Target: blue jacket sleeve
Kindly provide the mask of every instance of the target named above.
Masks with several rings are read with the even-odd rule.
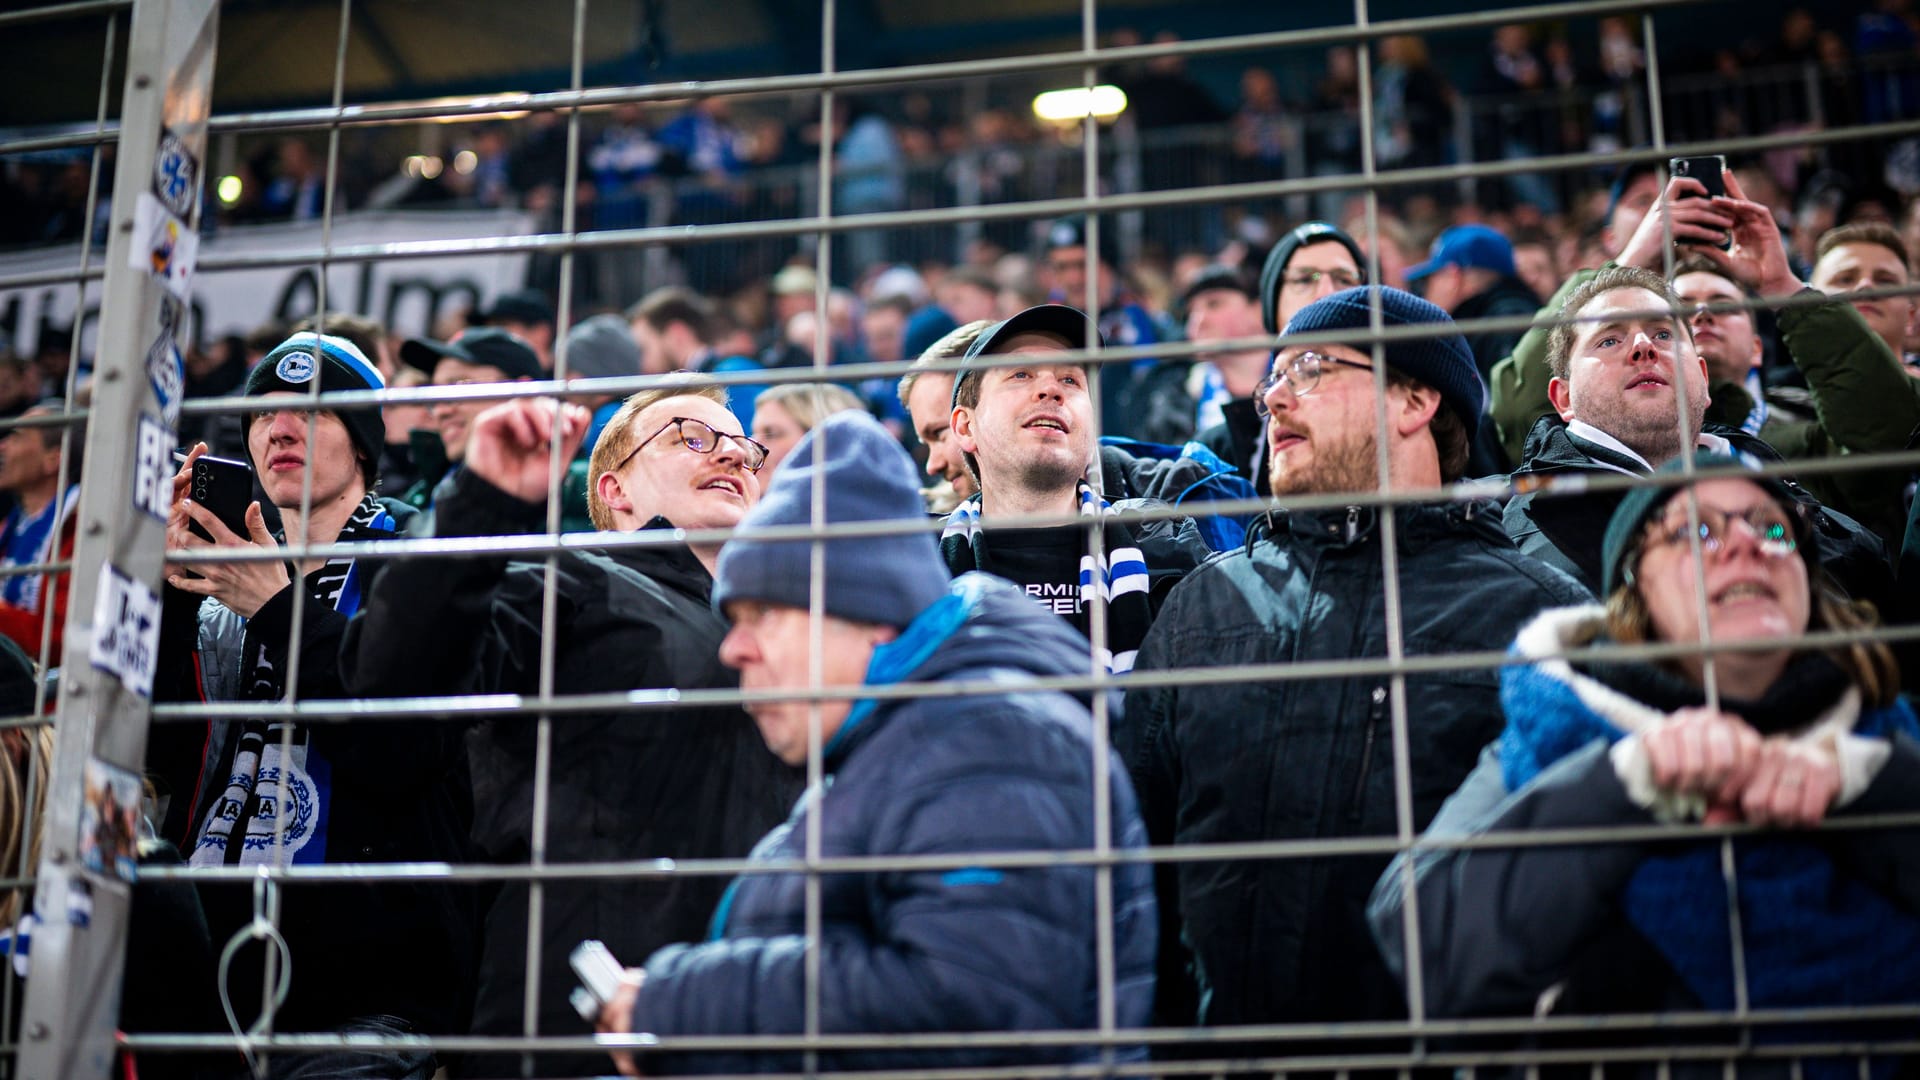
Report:
[[[893,872],[870,875],[865,919],[835,918],[821,942],[820,1029],[824,1034],[1060,1029],[1078,1025],[1086,989],[1092,986],[1091,916],[1094,910],[1094,872],[1081,866],[1038,870]],[[981,765],[959,774],[918,766],[900,770],[880,805],[900,804],[876,821],[869,851],[913,855],[1088,846],[1091,837],[1078,835],[1089,810],[1068,804],[1068,792],[1042,778]],[[649,961],[633,1019],[634,1030],[661,1036],[798,1034],[805,1024],[804,940],[789,936],[739,938],[662,950]],[[648,1073],[792,1070],[798,1054],[700,1055],[659,1052],[642,1063]],[[994,1050],[966,1052],[901,1050],[821,1055],[836,1067],[906,1067],[936,1059],[947,1065],[993,1060]]]

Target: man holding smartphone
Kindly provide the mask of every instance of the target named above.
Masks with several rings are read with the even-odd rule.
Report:
[[[463,860],[467,795],[453,784],[460,777],[457,734],[435,721],[311,725],[264,719],[155,726],[147,760],[164,800],[162,835],[179,844],[191,867]],[[280,547],[395,539],[413,510],[373,494],[384,431],[378,407],[314,409],[311,392],[378,390],[385,384],[367,357],[343,338],[299,332],[271,351],[249,375],[245,391],[260,407],[242,416],[250,465],[267,500],[278,508],[283,531],[269,532],[258,503],[248,500],[237,530],[202,503],[193,472],[207,446],[196,444],[175,479],[167,542],[170,550],[253,552]],[[290,993],[274,1019],[275,1030],[390,1035],[454,1030],[470,970],[471,915],[450,885],[386,884],[283,885],[280,926],[292,958]],[[161,701],[277,701],[343,697],[338,656],[341,636],[362,595],[365,568],[352,557],[172,564],[167,569],[154,697]],[[395,1075],[432,1063],[427,1051],[399,1050],[278,1059],[334,1076],[358,1067]],[[241,933],[252,919],[251,885],[199,884],[215,943]],[[236,956],[227,996],[244,1024],[262,1002],[263,949],[246,947]],[[287,685],[297,648],[298,683]]]

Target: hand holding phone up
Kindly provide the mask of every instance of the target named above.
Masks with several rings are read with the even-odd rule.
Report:
[[[168,550],[198,550],[213,547],[277,547],[258,506],[251,500],[252,470],[243,463],[207,457],[207,446],[200,442],[187,455],[174,480],[174,499],[167,530]],[[191,594],[212,597],[247,619],[292,582],[285,564],[277,559],[224,563],[167,564],[166,581],[172,587]]]

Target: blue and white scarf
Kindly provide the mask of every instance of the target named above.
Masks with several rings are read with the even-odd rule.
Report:
[[[313,747],[310,730],[283,722],[248,721],[241,727],[219,796],[200,823],[188,862],[201,866],[275,864],[276,834],[288,862],[301,864],[325,862],[328,812],[331,802],[331,764]],[[311,603],[324,603],[350,618],[362,602],[357,560],[339,556],[305,578]],[[399,534],[396,521],[372,493],[368,493],[342,528],[336,542],[347,543],[393,538]],[[253,700],[277,701],[285,692],[284,674],[274,662],[265,643],[259,643],[245,659],[249,689],[246,696]]]
[[[1151,621],[1149,567],[1126,525],[1113,519],[1115,509],[1082,480],[1076,489],[1081,516],[1102,519],[1104,559],[1089,551],[1081,557],[1079,586],[1082,602],[1104,601],[1108,607],[1107,634],[1109,648],[1095,651],[1104,669],[1116,674],[1130,671]],[[954,576],[975,570],[993,573],[988,544],[990,531],[981,525],[981,497],[978,493],[956,508],[948,517],[940,542],[943,557]]]

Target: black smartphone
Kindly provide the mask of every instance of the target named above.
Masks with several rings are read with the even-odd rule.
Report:
[[[1726,193],[1724,181],[1725,158],[1722,154],[1692,157],[1678,157],[1670,159],[1670,172],[1673,177],[1686,177],[1698,181],[1706,190],[1708,197],[1724,197]],[[1699,197],[1689,193],[1689,197]]]
[[[254,481],[252,468],[245,462],[203,455],[194,461],[189,498],[211,511],[230,530],[242,538],[247,538],[246,511],[252,500]],[[204,539],[212,542],[212,537],[196,521],[189,524],[190,531]]]

